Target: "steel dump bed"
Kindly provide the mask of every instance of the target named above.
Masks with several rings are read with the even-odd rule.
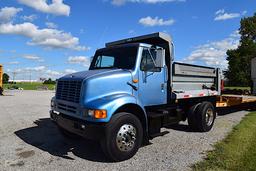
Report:
[[[175,95],[175,99],[191,98],[207,96],[213,96],[220,95],[221,93],[220,85],[221,83],[221,74],[220,69],[216,68],[201,66],[174,62],[172,68],[173,68],[172,75],[172,91]]]

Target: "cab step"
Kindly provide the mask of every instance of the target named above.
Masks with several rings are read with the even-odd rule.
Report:
[[[166,116],[170,114],[168,113],[160,113],[152,112],[148,112],[148,117],[153,119],[156,118]]]

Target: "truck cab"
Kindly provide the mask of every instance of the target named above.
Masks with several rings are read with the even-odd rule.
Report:
[[[178,123],[179,121],[188,119],[189,125],[194,130],[203,132],[208,131],[212,128],[216,115],[215,108],[216,96],[220,94],[220,71],[215,68],[178,63],[174,62],[172,38],[168,35],[163,33],[156,33],[107,43],[105,47],[96,51],[88,71],[79,72],[67,75],[58,79],[57,84],[56,95],[52,98],[50,114],[52,119],[59,127],[61,131],[66,135],[77,135],[94,140],[99,141],[103,150],[107,157],[114,161],[126,160],[134,155],[142,144],[147,144],[149,140],[157,136],[162,135],[161,128],[171,124]]]

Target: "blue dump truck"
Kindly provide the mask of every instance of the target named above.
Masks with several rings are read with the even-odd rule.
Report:
[[[103,150],[107,157],[113,161],[120,161],[128,159],[135,155],[138,150],[141,146],[149,143],[150,139],[164,134],[160,129],[187,119],[191,129],[200,132],[205,132],[210,131],[214,123],[216,116],[216,101],[221,92],[221,71],[217,68],[180,63],[174,62],[174,46],[171,37],[164,33],[154,33],[152,34],[130,38],[113,42],[107,43],[105,47],[96,51],[88,71],[79,72],[62,77],[57,80],[56,96],[52,98],[50,114],[52,120],[57,124],[61,131],[66,136],[73,137],[77,135],[89,139],[99,141]]]

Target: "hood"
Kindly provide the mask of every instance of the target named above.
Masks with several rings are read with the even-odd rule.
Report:
[[[128,94],[132,95],[133,94],[133,90],[131,86],[126,83],[132,83],[132,73],[128,70],[118,69],[116,70],[100,70],[103,72],[94,73],[93,75],[87,76],[87,77],[84,81],[83,87],[82,96],[84,103],[84,104],[88,104],[89,102],[109,96],[111,96],[119,94]]]
[[[126,72],[129,70],[115,69],[116,70],[110,69],[100,69],[96,70],[91,70],[79,72],[66,75],[58,79],[59,80],[70,80],[68,79],[77,80],[83,80],[88,79],[95,76],[106,75],[106,74],[109,75],[116,73],[121,73]]]

